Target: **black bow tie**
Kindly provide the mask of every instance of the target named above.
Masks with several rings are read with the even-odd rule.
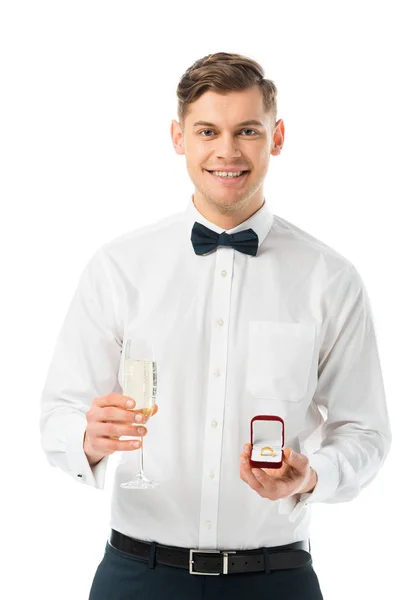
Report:
[[[230,234],[223,232],[219,234],[216,232],[197,222],[195,222],[192,230],[191,239],[195,253],[198,255],[202,255],[211,251],[220,246],[230,246],[243,253],[256,256],[258,247],[258,234],[252,229],[247,229],[236,233]]]

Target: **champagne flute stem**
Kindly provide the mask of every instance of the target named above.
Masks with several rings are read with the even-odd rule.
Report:
[[[139,450],[140,454],[140,459],[139,476],[141,478],[143,478],[144,474],[143,469],[143,438],[141,438],[141,445]]]

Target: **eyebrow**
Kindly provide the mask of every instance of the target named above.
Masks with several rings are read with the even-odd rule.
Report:
[[[261,121],[252,119],[253,120],[249,120],[238,123],[237,126],[241,126],[254,125],[262,127],[265,127],[263,123]],[[199,126],[216,127],[218,127],[216,125],[210,122],[202,121],[196,121],[193,125],[193,127]]]

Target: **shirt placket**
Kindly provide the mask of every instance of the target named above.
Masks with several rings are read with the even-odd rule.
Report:
[[[199,548],[206,549],[217,549],[219,490],[223,433],[228,347],[232,277],[235,251],[231,248],[220,247],[216,249],[212,307],[210,343],[210,361],[208,373],[208,380],[206,404],[206,414],[204,438],[204,447],[199,532]]]

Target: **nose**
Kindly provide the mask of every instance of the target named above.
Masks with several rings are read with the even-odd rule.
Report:
[[[235,137],[230,135],[221,136],[217,143],[216,152],[216,157],[226,159],[241,157],[241,152],[238,147],[239,143]]]

